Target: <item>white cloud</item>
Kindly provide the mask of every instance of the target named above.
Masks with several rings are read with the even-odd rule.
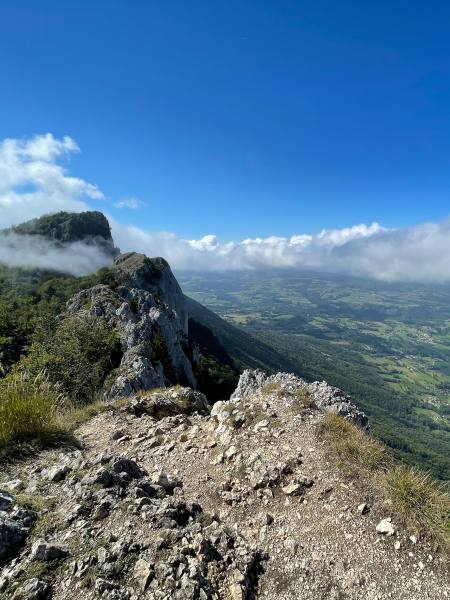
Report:
[[[87,201],[103,199],[104,195],[97,186],[91,184],[82,179],[68,175],[65,168],[57,162],[65,157],[80,150],[75,141],[67,136],[57,140],[51,133],[27,139],[6,139],[0,142],[0,228],[19,223],[44,214],[61,210],[79,211],[88,209]]]
[[[223,243],[215,235],[209,234],[198,239],[188,240],[169,232],[152,233],[135,227],[125,226],[111,219],[115,242],[124,251],[140,251],[152,256],[164,256],[175,269],[213,270],[275,268],[300,268],[358,275],[389,281],[411,281],[434,282],[450,281],[450,219],[437,223],[427,223],[408,228],[388,229],[376,223],[370,225],[362,224],[340,229],[324,230],[316,234],[298,233],[289,237],[270,236]],[[71,137],[55,138],[51,133],[24,140],[6,139],[0,142],[0,228],[15,224],[43,214],[61,210],[78,211],[90,209],[89,202],[105,198],[98,187],[78,178],[70,176],[60,163],[62,159],[80,151],[78,145]],[[97,255],[92,246],[69,247],[65,250],[47,249],[43,240],[31,240],[14,243],[11,237],[8,243],[0,242],[0,259],[11,264],[47,267],[58,262],[59,268],[66,268],[76,274],[91,271],[106,263],[106,257]],[[116,203],[115,207],[135,209],[142,205],[138,199],[131,197]],[[80,254],[74,263],[75,253]]]
[[[165,257],[176,270],[213,270],[279,268],[297,268],[349,274],[388,281],[403,281],[436,282],[450,281],[450,219],[437,223],[428,223],[408,228],[394,229],[384,228],[377,223],[369,225],[362,224],[342,229],[324,230],[315,235],[299,234],[288,237],[271,236],[264,238],[245,239],[239,242],[220,243],[215,235],[207,235],[197,240],[187,240],[168,232],[150,233],[134,227],[125,227],[116,222],[112,222],[113,234],[117,244],[125,251],[140,251],[152,256],[159,255]]]
[[[144,205],[144,203],[138,199],[131,197],[133,198],[128,198],[118,202],[117,202],[112,205],[116,208],[121,209],[125,208],[134,210],[139,208]]]
[[[14,267],[35,268],[58,271],[78,276],[97,271],[101,267],[110,265],[112,260],[110,255],[97,246],[79,241],[58,246],[39,236],[21,235],[11,233],[7,235],[0,235],[0,263],[4,263]]]

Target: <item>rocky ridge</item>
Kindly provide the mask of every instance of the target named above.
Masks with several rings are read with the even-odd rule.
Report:
[[[317,435],[316,426],[330,409],[365,427],[367,420],[343,393],[324,384],[309,384],[289,374],[266,375],[256,371],[244,372],[233,398],[210,407],[202,393],[179,387],[150,391],[113,404],[76,431],[82,449],[48,450],[16,464],[5,465],[1,477],[0,547],[3,551],[0,595],[17,600],[97,598],[138,600],[178,598],[240,600],[255,598],[302,599],[420,600],[450,598],[450,589],[444,565],[435,548],[419,531],[404,531],[376,491],[344,479],[336,466],[328,461],[325,444]],[[14,520],[25,536],[17,545],[6,546],[8,526]]]
[[[111,285],[98,285],[80,292],[68,303],[67,314],[104,322],[111,329],[118,333],[123,353],[120,366],[110,379],[106,395],[111,398],[129,396],[141,390],[182,383],[195,387],[196,383],[191,360],[192,354],[188,340],[188,318],[184,296],[167,262],[162,258],[149,258],[139,253],[128,253],[117,256],[110,270]]]

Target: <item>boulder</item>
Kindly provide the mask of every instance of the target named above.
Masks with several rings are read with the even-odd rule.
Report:
[[[36,578],[32,578],[24,582],[24,584],[17,589],[12,598],[12,600],[45,600],[51,597],[52,586],[49,583]]]
[[[29,528],[24,526],[20,521],[13,520],[5,513],[0,513],[0,563],[12,557],[20,548],[24,543],[29,533]]]
[[[143,398],[147,413],[153,417],[159,419],[169,416],[174,416],[180,414],[191,414],[195,413],[208,414],[210,409],[207,399],[205,395],[188,387],[177,387],[171,389],[159,391]]]
[[[30,556],[30,560],[35,561],[40,561],[45,562],[64,558],[68,556],[68,551],[60,546],[50,543],[49,543],[42,539],[37,539],[39,540],[35,541],[32,547]]]

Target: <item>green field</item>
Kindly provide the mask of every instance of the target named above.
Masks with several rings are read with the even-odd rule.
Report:
[[[325,379],[351,393],[370,417],[374,431],[395,449],[406,460],[424,465],[442,477],[449,477],[450,433],[450,286],[430,286],[406,284],[389,284],[349,277],[305,272],[274,272],[176,273],[185,293],[213,310],[229,322],[253,335],[287,357],[298,373],[308,379]]]

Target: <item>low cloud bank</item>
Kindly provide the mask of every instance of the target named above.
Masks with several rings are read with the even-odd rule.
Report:
[[[238,242],[220,243],[215,235],[208,235],[198,240],[185,240],[172,233],[162,232],[153,234],[134,227],[125,227],[113,222],[113,236],[123,251],[133,250],[165,257],[176,270],[209,270],[283,268],[298,268],[361,276],[385,281],[422,282],[441,282],[450,281],[450,219],[439,223],[429,223],[402,229],[386,229],[376,223],[333,230],[325,230],[315,235],[301,234],[288,237],[272,237],[248,239]]]
[[[111,256],[98,247],[94,245],[78,241],[61,245],[57,245],[39,236],[13,234],[0,234],[0,262],[12,267],[35,268],[46,270],[52,270],[77,276],[95,272],[101,267],[110,265],[112,261]]]

